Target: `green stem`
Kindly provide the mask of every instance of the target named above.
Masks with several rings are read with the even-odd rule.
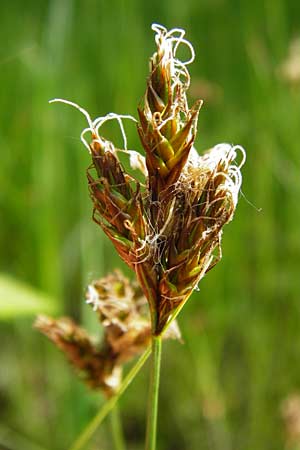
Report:
[[[126,450],[125,442],[124,437],[121,420],[119,408],[117,404],[112,410],[110,414],[111,424],[112,437],[114,445],[115,450]]]
[[[157,425],[158,405],[159,384],[160,378],[161,353],[162,345],[162,340],[161,336],[152,336],[152,355],[151,374],[149,395],[148,414],[147,420],[146,443],[145,450],[155,450],[156,448]]]
[[[125,378],[118,392],[106,402],[97,414],[91,421],[79,436],[73,444],[68,450],[79,450],[84,446],[94,433],[110,411],[114,408],[120,398],[137,374],[144,364],[148,358],[151,352],[150,346],[139,359],[135,365],[130,371]]]

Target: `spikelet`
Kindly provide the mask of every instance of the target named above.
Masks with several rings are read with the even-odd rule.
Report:
[[[51,340],[65,355],[80,376],[89,387],[93,389],[99,389],[108,397],[114,394],[120,385],[122,371],[120,366],[115,364],[111,349],[104,345],[102,348],[93,341],[87,332],[73,322],[70,318],[66,317],[55,319],[45,316],[39,316],[35,323],[35,327]]]

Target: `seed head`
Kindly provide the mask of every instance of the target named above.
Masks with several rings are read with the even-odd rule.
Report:
[[[103,328],[103,335],[101,340],[91,338],[85,330],[77,325],[70,318],[64,317],[56,319],[45,316],[39,316],[35,323],[35,327],[50,339],[65,355],[77,372],[89,387],[93,389],[99,389],[108,397],[117,392],[121,382],[123,365],[142,353],[149,346],[151,339],[151,325],[146,300],[139,285],[135,282],[131,282],[118,270],[104,278],[94,281],[88,286],[86,294],[86,302],[91,305],[96,313]],[[167,338],[180,339],[180,333],[175,320],[164,337]]]
[[[242,178],[240,170],[245,161],[245,153],[242,147],[221,143],[200,157],[194,147],[199,109],[203,103],[200,99],[190,109],[185,95],[191,81],[187,67],[194,59],[193,46],[184,38],[185,32],[177,28],[169,31],[161,25],[154,24],[156,50],[150,61],[150,71],[143,100],[138,108],[139,121],[137,127],[145,156],[127,149],[127,142],[122,120],[133,117],[113,114],[92,121],[87,112],[74,103],[66,102],[78,108],[87,118],[89,127],[84,130],[81,136],[92,157],[92,164],[87,173],[89,188],[94,207],[93,217],[112,241],[121,258],[134,270],[150,306],[152,333],[159,335],[167,329],[201,279],[221,258],[221,239],[223,226],[232,219],[237,203]],[[98,133],[104,122],[113,119],[118,121],[123,137],[124,149],[120,150]],[[133,175],[126,172],[118,157],[119,151],[128,154],[132,168],[138,168],[144,176],[144,181],[141,185]],[[178,48],[186,46],[191,55],[186,62],[177,58]],[[91,132],[91,143],[85,141],[86,132]]]

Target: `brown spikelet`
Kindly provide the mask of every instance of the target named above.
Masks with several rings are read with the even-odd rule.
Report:
[[[92,340],[84,330],[74,323],[71,319],[66,317],[55,319],[45,316],[39,316],[35,323],[35,327],[50,339],[66,356],[72,365],[91,389],[100,389],[108,396],[112,395],[119,386],[121,378],[121,367],[115,364],[113,354],[107,345],[100,349]]]
[[[145,236],[145,221],[143,215],[143,207],[139,183],[125,173],[117,157],[113,148],[104,150],[97,140],[92,142],[91,147],[93,165],[87,170],[87,175],[90,192],[94,205],[93,219],[97,222],[112,241],[121,257],[128,265],[132,267],[132,260],[131,255],[134,254],[135,246],[138,245],[138,238]],[[134,184],[135,189],[134,191],[130,183]],[[97,176],[93,175],[92,170],[96,172]]]

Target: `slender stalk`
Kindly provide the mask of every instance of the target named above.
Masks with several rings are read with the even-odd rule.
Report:
[[[126,450],[126,448],[123,431],[121,419],[120,415],[120,411],[118,405],[116,405],[112,410],[110,414],[111,424],[111,428],[112,436],[114,447],[115,450]]]
[[[125,378],[118,392],[106,402],[100,410],[96,415],[89,423],[73,444],[68,450],[78,450],[82,448],[88,441],[108,414],[115,406],[122,395],[138,373],[148,358],[151,352],[150,346],[143,354],[139,359],[135,365],[130,371]]]
[[[162,336],[152,336],[152,355],[151,374],[149,395],[148,414],[147,420],[146,443],[145,450],[155,450],[156,448],[157,425],[158,405],[159,384],[160,378],[161,353],[162,345]]]

